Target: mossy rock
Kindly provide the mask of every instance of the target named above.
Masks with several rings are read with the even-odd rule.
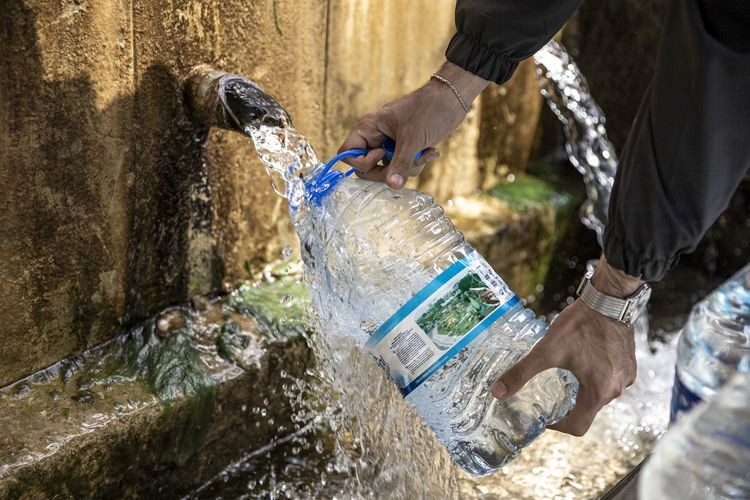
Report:
[[[534,166],[530,171],[540,172],[540,176],[527,173],[517,174],[513,182],[499,184],[490,189],[488,193],[455,199],[453,205],[448,207],[446,211],[457,227],[504,279],[518,295],[533,302],[540,286],[544,283],[556,246],[567,230],[583,197],[583,188],[570,180],[570,176],[558,170],[572,167],[559,164]]]
[[[13,386],[0,389],[0,425],[5,430],[0,443],[0,498],[53,497],[57,498],[124,497],[178,497],[203,483],[249,449],[259,448],[296,430],[300,424],[293,421],[294,408],[280,381],[302,378],[315,361],[303,336],[312,330],[305,324],[307,289],[297,276],[278,276],[272,281],[243,287],[227,297],[206,301],[200,310],[187,307],[173,307],[133,328],[113,342],[61,363]]]
[[[499,184],[490,189],[489,194],[494,197],[504,201],[514,209],[535,209],[550,204],[556,207],[564,208],[571,203],[572,197],[571,193],[558,191],[553,184],[541,178],[523,173],[516,175],[513,182]]]

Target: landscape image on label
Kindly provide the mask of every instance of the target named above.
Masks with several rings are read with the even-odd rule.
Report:
[[[436,346],[442,350],[446,350],[485,318],[500,305],[500,301],[484,281],[475,272],[470,272],[454,284],[451,290],[430,306],[416,321],[419,327],[432,339]]]

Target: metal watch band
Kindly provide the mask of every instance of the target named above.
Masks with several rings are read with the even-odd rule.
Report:
[[[621,314],[626,305],[626,300],[606,295],[599,291],[591,284],[590,279],[581,292],[580,296],[583,302],[592,309],[609,317],[620,320]]]
[[[645,311],[646,305],[650,297],[651,289],[648,284],[644,284],[632,295],[624,299],[607,295],[596,289],[591,282],[592,272],[590,272],[585,275],[580,284],[577,293],[585,304],[593,310],[629,326]]]

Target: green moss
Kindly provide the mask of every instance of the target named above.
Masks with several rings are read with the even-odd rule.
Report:
[[[241,351],[247,348],[250,344],[250,339],[246,335],[242,335],[242,329],[239,324],[229,321],[219,329],[219,334],[216,339],[216,346],[218,355],[226,360],[234,360],[233,354],[237,351]]]
[[[567,192],[558,192],[552,184],[540,178],[521,173],[515,178],[514,182],[499,184],[492,188],[489,192],[491,195],[508,203],[512,208],[519,209],[532,209],[550,203],[554,206],[563,206],[567,204],[571,201],[571,197]]]
[[[283,276],[271,282],[267,282],[256,286],[242,285],[226,299],[227,306],[233,311],[243,315],[254,317],[257,321],[262,332],[273,337],[282,338],[292,338],[310,331],[307,311],[310,303],[310,295],[306,284],[295,276]]]
[[[148,320],[141,326],[134,328],[110,346],[103,356],[102,362],[80,377],[77,382],[79,403],[85,404],[94,386],[115,383],[120,379],[140,380],[169,410],[173,401],[184,397],[188,412],[187,424],[171,437],[169,445],[164,448],[164,459],[181,465],[197,450],[213,410],[216,393],[216,384],[190,338],[192,312],[185,308],[176,308],[169,312],[183,319],[181,327],[165,332],[159,331],[154,318]]]
[[[498,184],[489,191],[490,195],[506,202],[513,211],[532,212],[541,220],[534,239],[537,243],[538,251],[538,260],[532,265],[526,281],[530,290],[536,285],[545,282],[557,243],[567,232],[585,195],[584,187],[579,175],[567,163],[551,162],[544,162],[533,165],[526,173],[518,174],[512,183]]]

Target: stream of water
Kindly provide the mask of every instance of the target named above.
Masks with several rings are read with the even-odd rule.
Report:
[[[643,331],[635,337],[639,368],[636,383],[601,412],[583,439],[547,431],[500,472],[481,478],[470,477],[453,464],[447,452],[377,364],[359,349],[349,331],[333,331],[318,319],[316,334],[291,317],[292,307],[298,315],[311,314],[309,300],[303,297],[298,252],[288,248],[283,251],[284,272],[264,272],[259,282],[266,287],[244,286],[230,296],[201,308],[172,308],[97,350],[61,363],[0,391],[0,408],[15,409],[26,416],[51,411],[46,427],[33,436],[24,435],[22,421],[0,421],[6,430],[0,441],[10,438],[11,467],[21,467],[54,452],[68,442],[123,416],[187,394],[204,393],[198,401],[212,401],[215,386],[260,362],[270,340],[292,335],[303,335],[316,357],[315,366],[293,376],[285,370],[279,373],[279,397],[289,398],[294,409],[293,424],[264,446],[252,450],[187,496],[191,498],[406,498],[589,498],[599,496],[642,460],[667,423],[675,353],[671,342],[650,347]],[[582,221],[601,237],[617,161],[605,131],[603,114],[591,97],[583,77],[561,45],[552,42],[535,56],[543,94],[564,125],[569,159],[583,175],[589,199],[581,210]],[[292,221],[298,226],[313,223],[304,219],[305,182],[322,167],[311,144],[290,125],[255,124],[246,128],[278,194],[288,199]],[[246,416],[270,428],[277,427],[260,403]],[[287,319],[282,328],[271,320],[268,309]],[[180,442],[175,453],[189,452],[196,443]],[[195,408],[195,421],[210,417],[207,409]],[[197,370],[184,370],[185,357],[196,358],[188,364]],[[308,283],[325,275],[307,275]],[[90,413],[78,411],[85,404]]]
[[[587,197],[580,210],[581,221],[596,233],[600,245],[607,220],[609,202],[618,162],[614,147],[607,137],[604,114],[592,96],[585,78],[562,44],[552,40],[534,55],[541,92],[550,108],[562,123],[565,136],[565,146],[569,161],[583,176]]]
[[[219,477],[194,495],[207,498],[220,494],[277,497],[341,496],[346,497],[457,497],[468,495],[484,498],[581,498],[599,495],[642,460],[651,444],[666,428],[674,349],[669,343],[652,350],[643,331],[637,336],[638,379],[623,397],[605,407],[586,436],[580,439],[549,431],[500,472],[485,478],[470,478],[452,464],[446,452],[376,364],[358,349],[348,332],[332,332],[322,323],[319,334],[308,339],[319,363],[302,384],[307,395],[297,400],[300,421],[312,423],[310,427],[280,443],[251,452],[242,461],[230,465]],[[603,114],[592,98],[583,77],[562,46],[553,41],[535,56],[543,95],[564,126],[567,151],[571,162],[583,175],[588,197],[580,212],[583,223],[595,231],[601,242],[617,161],[613,147],[606,137]],[[262,124],[245,127],[278,192],[289,200],[291,217],[296,226],[309,223],[296,212],[305,195],[304,180],[322,167],[307,139],[291,127],[281,128]],[[313,275],[308,280],[321,279]]]

